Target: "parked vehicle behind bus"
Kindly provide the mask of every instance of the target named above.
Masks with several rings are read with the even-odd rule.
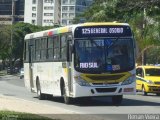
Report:
[[[142,91],[143,95],[147,95],[149,93],[154,93],[159,96],[160,96],[160,67],[158,66],[138,66],[136,69],[136,76],[137,74],[136,81],[136,87],[137,91]]]

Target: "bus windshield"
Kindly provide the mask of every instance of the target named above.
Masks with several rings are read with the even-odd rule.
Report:
[[[95,73],[115,72],[124,72],[130,70],[132,70],[134,67],[134,56],[133,39],[129,38],[97,38],[95,39],[76,39],[75,42],[75,61],[74,66],[75,64],[75,69],[80,72]]]

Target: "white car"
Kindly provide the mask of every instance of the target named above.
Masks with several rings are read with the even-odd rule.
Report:
[[[21,80],[24,76],[24,68],[21,68],[20,71],[20,78]]]

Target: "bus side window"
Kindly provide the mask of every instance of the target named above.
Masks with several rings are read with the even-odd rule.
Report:
[[[36,43],[35,49],[36,57],[35,57],[37,62],[38,61],[39,61],[41,57],[41,52],[40,48],[41,44],[41,39],[37,39],[34,41],[36,41],[35,45]]]
[[[41,45],[42,43],[41,50],[41,58],[42,60],[46,60],[47,56],[47,39],[46,38],[42,38],[42,39],[41,43],[42,41]]]
[[[61,58],[62,60],[66,60],[67,56],[67,41],[66,43],[67,40],[66,35],[62,35],[61,38]]]
[[[60,58],[60,40],[58,36],[56,36],[52,39],[54,39],[54,59],[57,60]]]
[[[54,53],[53,49],[54,45],[54,42],[52,37],[50,37],[48,38],[47,47],[47,59],[53,59]]]

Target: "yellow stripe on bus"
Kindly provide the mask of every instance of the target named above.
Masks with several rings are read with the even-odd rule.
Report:
[[[68,27],[63,27],[62,29],[61,27],[58,31],[58,33],[65,33],[69,31]]]

